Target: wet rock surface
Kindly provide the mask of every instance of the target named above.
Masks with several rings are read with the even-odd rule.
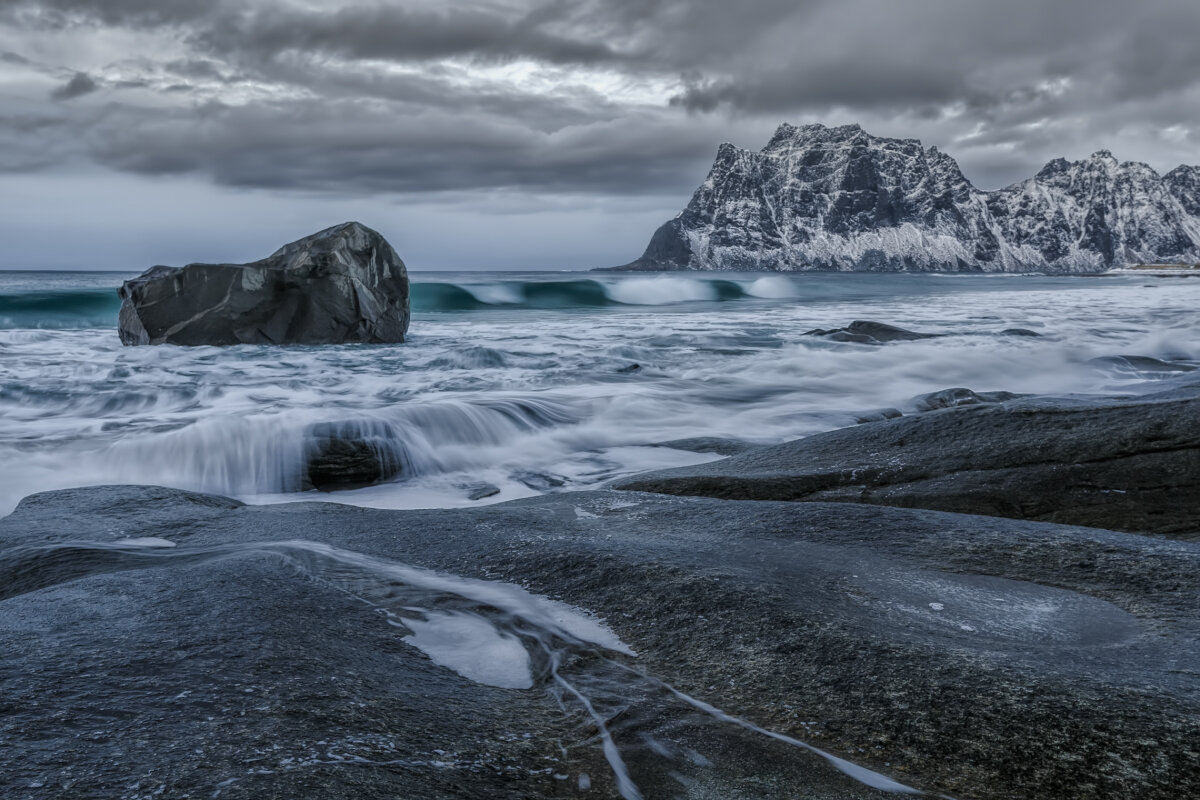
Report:
[[[988,404],[999,403],[1025,396],[1005,391],[978,392],[962,387],[955,387],[914,397],[914,405],[917,411],[929,411],[966,405]]]
[[[902,506],[1095,526],[1125,531],[1200,538],[1200,385],[1184,383],[1141,398],[1058,399],[1038,397],[956,406],[961,389],[931,396],[928,403],[952,406],[926,414],[844,428],[698,466],[639,475],[618,483],[618,488],[733,499],[832,501]]]
[[[335,491],[365,487],[396,478],[405,471],[403,445],[386,426],[355,423],[320,423],[309,426],[305,431],[306,444],[305,471],[302,488],[324,491]]]
[[[805,335],[820,336],[834,341],[876,345],[899,341],[911,341],[925,339],[938,338],[940,334],[921,333],[874,321],[856,320],[844,328],[830,329],[814,329]]]
[[[712,453],[725,456],[738,454],[757,449],[760,445],[733,439],[714,437],[691,437],[683,439],[679,439],[658,443],[654,446],[664,447],[691,452],[702,453]]]
[[[1088,363],[1104,371],[1119,374],[1137,374],[1144,373],[1152,375],[1159,373],[1183,373],[1195,371],[1198,367],[1193,363],[1164,360],[1146,356],[1130,355],[1102,357],[1091,359]]]
[[[409,287],[405,265],[388,242],[377,232],[351,221],[287,244],[266,259],[246,264],[190,264],[181,268],[157,266],[122,285],[119,336],[125,345],[167,344],[188,345],[386,343],[403,342],[409,323]]]
[[[563,494],[474,509],[395,512],[311,503],[264,507],[152,487],[102,487],[34,495],[0,523],[0,645],[3,649],[0,795],[13,798],[210,797],[513,797],[616,796],[620,790],[602,753],[594,721],[538,671],[532,690],[500,689],[468,680],[416,650],[383,609],[412,588],[390,573],[342,572],[298,559],[296,538],[463,578],[511,582],[597,613],[638,656],[572,650],[566,670],[595,702],[643,797],[883,798],[808,751],[680,705],[663,684],[750,722],[851,759],[917,788],[962,798],[1179,798],[1200,790],[1200,677],[1194,667],[1200,654],[1200,545],[1091,529],[925,511],[848,504],[745,502],[614,492]],[[176,547],[147,548],[119,544],[168,538]],[[446,595],[436,608],[461,609],[462,599]]]
[[[459,485],[456,487],[465,492],[467,499],[474,501],[494,496],[500,493],[500,488],[491,483],[483,481],[477,481]]]

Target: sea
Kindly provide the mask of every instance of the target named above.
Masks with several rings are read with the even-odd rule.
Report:
[[[919,413],[919,396],[948,388],[1054,395],[1143,394],[1171,375],[1200,364],[1200,281],[1174,277],[815,273],[411,272],[412,320],[407,342],[391,345],[184,347],[122,347],[117,334],[118,286],[135,272],[0,272],[0,515],[30,493],[85,485],[152,484],[226,495],[254,504],[310,499],[388,508],[462,507],[597,487],[622,476],[719,458],[680,441],[705,437],[749,444],[774,444],[897,412]],[[368,433],[402,460],[402,473],[387,483],[333,494],[303,490],[305,465],[319,422]],[[938,337],[881,345],[834,341],[810,332],[843,327],[856,320],[878,321]]]

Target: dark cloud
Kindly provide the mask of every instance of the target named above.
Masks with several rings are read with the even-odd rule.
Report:
[[[71,80],[51,92],[60,101],[112,86],[120,103],[59,105],[64,118],[24,145],[16,122],[0,123],[10,164],[39,162],[39,147],[135,174],[191,174],[225,185],[308,191],[421,193],[484,190],[622,195],[685,194],[701,178],[719,140],[759,147],[778,121],[858,121],[882,135],[919,137],[950,152],[982,184],[1028,175],[1053,155],[1085,153],[1105,144],[1133,149],[1122,157],[1184,161],[1200,123],[1200,51],[1186,33],[1200,29],[1200,5],[1193,0],[1142,0],[1134,14],[1125,0],[743,0],[409,0],[403,3],[362,0],[0,0],[0,32],[42,36],[38,58],[51,65],[47,41],[88,42],[86,49],[64,44],[53,75]],[[32,90],[7,118],[44,117]],[[0,68],[24,69],[22,57],[4,54]],[[130,41],[153,43],[133,57]],[[45,102],[45,72],[35,90]]]
[[[65,28],[79,25],[148,27],[193,21],[207,16],[223,7],[223,0],[3,0],[0,4],[0,19],[6,18],[18,24],[38,28]]]
[[[695,166],[711,157],[714,149],[707,131],[691,132],[683,125],[666,138],[656,120],[625,120],[538,133],[512,123],[464,125],[461,118],[448,112],[426,112],[419,125],[399,126],[390,110],[357,100],[308,100],[241,106],[211,104],[171,114],[109,110],[108,118],[91,122],[91,155],[95,160],[116,170],[156,175],[200,173],[229,186],[318,191],[337,194],[370,192],[413,194],[467,190],[515,189],[538,192],[625,195],[686,191],[695,180]]]
[[[84,72],[77,72],[63,85],[51,91],[50,96],[55,101],[66,101],[92,93],[98,89],[97,82]]]
[[[350,6],[323,13],[311,10],[275,10],[268,14],[248,12],[216,18],[211,27],[196,34],[195,42],[212,52],[267,58],[286,52],[335,55],[347,58],[410,62],[464,55],[491,61],[530,59],[556,64],[587,64],[612,61],[618,56],[608,43],[546,30],[547,19],[538,15],[511,15],[497,9],[464,7],[447,4],[436,9],[423,10],[384,5]]]

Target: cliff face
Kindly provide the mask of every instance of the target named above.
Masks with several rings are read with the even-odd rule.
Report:
[[[632,269],[1007,271],[1091,272],[1131,263],[1200,261],[1200,168],[1181,167],[1161,177],[1145,163],[1119,162],[1105,150],[1076,163],[1057,158],[1027,181],[994,192],[979,191],[965,178],[954,159],[934,148],[925,149],[918,140],[873,137],[856,125],[829,128],[822,125],[783,126],[759,153],[722,144],[710,173],[682,212],[657,230],[643,256],[626,267]]]

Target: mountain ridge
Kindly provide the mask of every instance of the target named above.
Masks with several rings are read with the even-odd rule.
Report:
[[[721,143],[709,174],[680,213],[656,230],[642,257],[618,269],[635,270],[917,271],[1090,273],[1137,263],[1200,263],[1200,168],[1182,165],[1162,175],[1143,162],[1117,160],[1108,149],[1077,161],[1055,158],[1030,178],[993,191],[978,190],[965,176],[954,158],[934,146],[925,148],[918,139],[875,137],[856,124],[832,127],[783,123],[760,152]]]

